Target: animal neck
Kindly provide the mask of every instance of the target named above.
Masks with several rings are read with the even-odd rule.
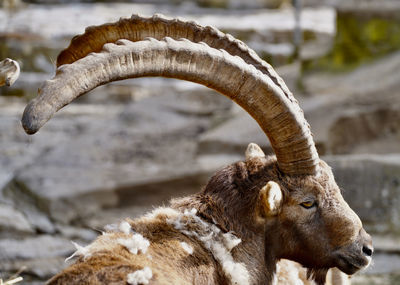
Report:
[[[250,210],[248,211],[238,207],[224,207],[224,201],[218,197],[214,197],[208,194],[201,193],[188,197],[172,201],[172,208],[182,211],[196,209],[197,215],[205,221],[215,225],[222,230],[221,231],[226,233],[229,232],[233,233],[244,240],[251,239],[259,235],[262,231],[261,227],[257,227],[254,223]]]
[[[234,261],[237,263],[245,264],[247,269],[252,277],[251,284],[272,284],[273,279],[276,269],[276,264],[277,260],[274,249],[272,251],[273,238],[266,245],[264,238],[265,226],[259,223],[255,223],[255,221],[251,215],[238,212],[220,207],[216,199],[199,194],[190,197],[172,201],[172,207],[182,212],[189,211],[196,208],[196,215],[206,222],[220,229],[222,233],[231,233],[235,236],[241,239],[240,243],[232,249],[231,253]],[[269,254],[264,254],[265,251]]]
[[[267,221],[265,225],[264,243],[265,245],[264,257],[265,263],[266,268],[269,274],[269,278],[267,284],[273,284],[273,278],[276,273],[276,265],[281,258],[280,255],[280,251],[281,247],[276,245],[282,245],[282,239],[276,227],[276,223],[273,221]]]

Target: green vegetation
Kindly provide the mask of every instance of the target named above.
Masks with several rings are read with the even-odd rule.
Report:
[[[337,34],[331,52],[327,55],[319,59],[307,61],[303,63],[303,70],[313,70],[344,71],[355,68],[361,64],[390,53],[396,50],[400,49],[400,21],[399,17],[393,17],[382,15],[378,16],[352,12],[338,12],[337,21]]]
[[[228,8],[229,2],[228,0],[197,0],[197,4],[201,7],[212,8]]]

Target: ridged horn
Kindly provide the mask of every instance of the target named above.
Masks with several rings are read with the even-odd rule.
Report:
[[[186,80],[194,82],[213,88],[242,106],[259,124],[267,135],[276,154],[280,170],[287,174],[317,174],[318,157],[309,127],[298,104],[288,99],[282,90],[270,78],[259,71],[253,66],[246,63],[240,58],[232,56],[223,50],[217,50],[202,43],[193,43],[187,40],[176,41],[169,38],[159,41],[151,38],[144,41],[132,42],[125,40],[118,41],[114,44],[106,44],[101,53],[93,53],[69,65],[64,65],[57,69],[56,76],[52,79],[45,82],[39,90],[39,95],[28,104],[23,115],[22,124],[27,133],[33,134],[60,109],[76,98],[98,86],[117,80],[149,76],[161,76]]]
[[[92,52],[100,52],[104,44],[109,43],[114,43],[120,39],[126,39],[133,42],[140,41],[148,37],[154,38],[160,40],[166,37],[170,37],[176,40],[184,38],[196,43],[203,42],[213,48],[226,50],[229,54],[240,57],[247,63],[253,65],[263,73],[269,76],[275,84],[282,88],[287,97],[292,101],[296,101],[284,82],[275,71],[272,66],[263,60],[250,48],[246,44],[230,35],[226,34],[211,26],[202,26],[193,21],[186,21],[179,19],[166,17],[160,14],[156,14],[151,17],[145,17],[137,15],[133,15],[128,19],[121,18],[118,22],[108,23],[98,26],[93,26],[87,27],[84,34],[76,36],[72,39],[69,47],[62,51],[57,58],[57,67],[65,64],[69,64],[84,57]]]
[[[20,68],[18,62],[8,58],[4,59],[4,60],[0,61],[0,86],[4,85],[9,86],[13,85],[18,78],[20,74]]]

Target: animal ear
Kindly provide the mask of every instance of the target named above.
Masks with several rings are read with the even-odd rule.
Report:
[[[248,160],[252,158],[258,157],[263,158],[261,157],[265,157],[265,155],[261,148],[256,144],[254,143],[250,143],[247,148],[245,152],[245,159]]]
[[[273,216],[278,214],[281,208],[281,206],[283,198],[282,192],[280,187],[276,182],[270,181],[260,190],[260,200],[265,216]]]

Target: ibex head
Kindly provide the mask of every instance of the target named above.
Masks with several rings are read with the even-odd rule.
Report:
[[[370,236],[364,230],[360,220],[344,200],[335,181],[330,167],[320,159],[318,165],[318,175],[287,175],[280,170],[279,163],[274,156],[265,156],[261,149],[255,144],[250,144],[246,152],[246,160],[226,167],[216,173],[211,179],[203,191],[194,199],[184,200],[176,203],[178,207],[194,207],[198,209],[199,215],[209,220],[214,220],[221,228],[237,233],[244,240],[252,239],[256,236],[263,236],[265,249],[265,264],[269,272],[274,270],[276,262],[281,258],[293,260],[298,262],[308,269],[308,274],[314,278],[318,284],[324,284],[325,277],[329,268],[336,267],[348,274],[352,274],[370,264],[373,249]],[[251,252],[250,259],[256,255]]]
[[[135,16],[110,24],[88,28],[84,34],[73,39],[70,46],[59,55],[57,63],[58,67],[55,77],[45,82],[39,90],[39,96],[30,102],[23,115],[22,123],[27,133],[33,134],[62,107],[97,86],[116,80],[149,76],[162,76],[192,81],[213,88],[242,106],[258,123],[269,138],[276,157],[266,157],[258,146],[251,144],[246,152],[246,160],[227,167],[216,174],[201,193],[196,196],[176,202],[175,209],[195,207],[199,216],[214,222],[224,230],[236,232],[242,239],[248,258],[237,257],[249,266],[259,263],[267,269],[267,273],[254,273],[253,284],[271,281],[276,262],[282,258],[294,260],[304,265],[319,283],[324,283],[327,268],[337,267],[346,273],[351,274],[368,265],[373,251],[370,236],[364,231],[360,220],[343,199],[329,166],[319,159],[309,127],[297,102],[275,71],[242,42],[211,27],[203,27],[195,23],[167,19],[159,14],[151,18]],[[257,248],[246,247],[246,242],[251,244],[253,240],[262,240],[262,244],[254,242]]]

